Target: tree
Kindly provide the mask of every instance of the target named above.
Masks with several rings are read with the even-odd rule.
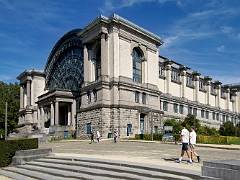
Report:
[[[182,123],[182,126],[184,126],[189,130],[192,128],[190,127],[195,127],[196,131],[197,130],[199,129],[201,125],[199,119],[196,118],[196,116],[189,114],[187,116]]]
[[[233,123],[229,121],[228,121],[224,123],[223,124],[220,128],[219,131],[220,135],[227,136],[235,136],[236,130],[236,128],[235,128]]]
[[[205,125],[206,126],[200,126],[200,128],[198,130],[198,134],[204,135],[207,136],[214,136],[219,135],[218,131],[214,128],[211,128]]]
[[[19,102],[20,98],[19,97],[20,92],[19,94],[20,89],[18,84],[16,83],[10,83],[8,84],[1,81],[0,82],[0,137],[2,133],[3,134],[4,134],[5,124],[5,102],[8,102],[8,133],[13,131],[16,127],[18,122],[18,118]]]

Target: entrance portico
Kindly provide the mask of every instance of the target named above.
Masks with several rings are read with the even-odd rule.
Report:
[[[55,91],[50,91],[38,97],[38,115],[40,120],[38,126],[42,128],[39,129],[45,129],[45,134],[46,132],[52,135],[58,137],[63,137],[64,133],[64,131],[68,131],[69,135],[75,133],[75,126],[76,106],[76,102],[74,94],[70,91],[54,90]]]

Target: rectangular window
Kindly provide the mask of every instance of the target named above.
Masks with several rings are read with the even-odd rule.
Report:
[[[223,115],[222,116],[222,121],[225,122],[225,117],[227,116]]]
[[[160,63],[159,61],[159,76],[160,78],[165,76],[163,63]]]
[[[137,90],[135,93],[135,102],[138,103],[139,103],[139,94],[140,94]]]
[[[182,105],[180,105],[179,108],[179,113],[182,114],[183,114],[183,110],[184,106]]]
[[[209,119],[209,111],[206,111],[206,119]]]
[[[199,90],[200,90],[204,91],[205,89],[205,84],[203,79],[199,79]]]
[[[191,87],[193,87],[194,86],[193,81],[193,77],[191,75],[187,74],[186,82],[186,86]]]
[[[211,93],[212,95],[216,95],[216,89],[214,85],[212,83],[211,88]]]
[[[219,113],[216,113],[216,120],[220,121],[219,120]]]
[[[91,134],[92,128],[91,127],[91,123],[87,123],[86,126],[86,132],[87,134]]]
[[[158,134],[158,126],[154,126],[154,133],[157,134]]]
[[[205,114],[203,109],[202,111],[201,109],[201,118],[204,118],[204,114]]]
[[[196,116],[197,116],[197,108],[193,108],[193,115]]]
[[[146,104],[146,93],[142,93],[142,103],[145,104]]]
[[[214,121],[216,119],[216,115],[215,112],[212,112],[212,117]]]
[[[89,90],[87,93],[87,99],[88,97],[87,101],[88,99],[88,104],[92,103],[91,102],[91,92]]]
[[[226,118],[226,122],[229,121],[229,116],[227,114]]]
[[[163,104],[163,109],[164,111],[168,111],[168,102],[164,101]]]
[[[192,109],[193,109],[190,105],[188,108],[188,114],[192,114]]]
[[[128,134],[132,133],[132,124],[127,124],[127,132]]]
[[[180,82],[180,72],[176,69],[172,68],[171,75],[171,80],[176,82]]]
[[[174,104],[174,113],[178,113],[178,104]]]

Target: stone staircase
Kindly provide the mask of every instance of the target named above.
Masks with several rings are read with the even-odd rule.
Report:
[[[22,165],[12,166],[7,167],[0,169],[0,174],[9,177],[13,179],[22,180],[38,179],[45,180],[81,179],[108,180],[113,179],[146,180],[168,179],[175,180],[201,179],[199,174],[189,172],[185,171],[178,171],[175,169],[170,168],[168,169],[154,166],[140,165],[132,163],[98,159],[86,158],[79,158],[56,156],[53,155],[45,157],[28,162]]]

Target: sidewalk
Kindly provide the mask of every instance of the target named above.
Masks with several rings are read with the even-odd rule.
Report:
[[[234,150],[240,150],[240,145],[229,145],[213,144],[198,144],[195,146],[199,147],[214,148],[219,149]],[[155,141],[139,140],[120,140],[123,142],[135,142],[150,143],[154,143],[169,144],[176,144],[173,142],[165,142],[165,143],[161,141]]]
[[[240,145],[230,145],[214,144],[197,144],[196,146],[198,147],[213,148],[219,149],[234,150],[240,150]],[[148,143],[152,143],[169,144],[176,144],[173,142],[168,142],[156,141],[140,140],[132,140],[124,139],[120,139],[120,142],[133,142]],[[89,140],[72,139],[70,140],[66,140],[52,141],[55,142],[63,143],[66,142],[89,142]],[[101,139],[101,141],[113,141],[113,139],[111,138],[107,139]]]

